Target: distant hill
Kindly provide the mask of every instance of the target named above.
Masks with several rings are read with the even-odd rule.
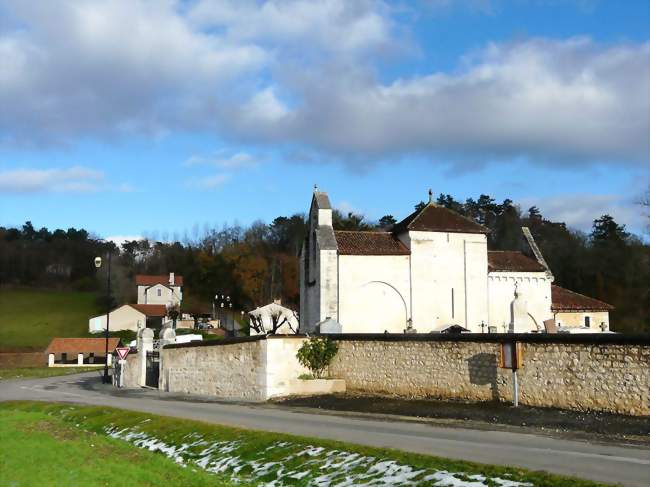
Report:
[[[96,304],[96,294],[89,292],[77,292],[24,288],[12,289],[0,288],[0,350],[6,351],[18,348],[45,348],[49,343],[52,337],[57,336],[67,337],[84,336],[88,335],[88,318],[101,313]]]

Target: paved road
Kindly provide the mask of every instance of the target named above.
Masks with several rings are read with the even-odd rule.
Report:
[[[188,401],[175,396],[151,390],[125,391],[102,385],[95,372],[86,374],[21,381],[0,381],[0,400],[32,400],[73,402],[103,406],[108,405],[145,412],[256,429],[333,439],[379,447],[387,447],[427,454],[492,464],[511,465],[632,486],[650,487],[650,449],[633,446],[595,444],[523,433],[444,427],[415,422],[315,413],[257,404],[238,404],[210,401]]]

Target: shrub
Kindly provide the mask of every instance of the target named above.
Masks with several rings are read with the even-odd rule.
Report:
[[[310,370],[316,378],[322,378],[325,371],[329,366],[338,351],[338,345],[328,338],[311,337],[301,346],[297,353],[299,363]]]

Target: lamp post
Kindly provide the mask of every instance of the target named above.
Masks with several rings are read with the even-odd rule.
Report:
[[[228,333],[234,330],[234,325],[234,320],[231,315],[231,321],[230,328],[229,330],[228,318],[228,314],[232,315],[232,310],[233,304],[229,295],[219,294],[214,295],[213,307],[218,311],[219,326],[225,329]]]
[[[111,259],[112,253],[109,247],[108,256],[107,281],[107,297],[106,304],[107,308],[106,313],[105,344],[105,360],[104,373],[102,382],[106,384],[110,382],[109,378],[108,365],[109,331],[111,298],[110,300],[111,278]],[[98,270],[102,265],[102,261],[101,257],[96,257],[94,261],[95,266]]]

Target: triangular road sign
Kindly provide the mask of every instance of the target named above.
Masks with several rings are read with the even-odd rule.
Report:
[[[115,349],[118,355],[120,360],[124,360],[127,356],[129,354],[130,348],[126,347],[119,347]]]

